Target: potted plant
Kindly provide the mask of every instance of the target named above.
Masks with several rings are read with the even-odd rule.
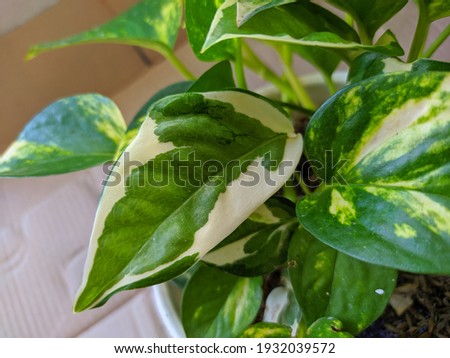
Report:
[[[424,50],[430,23],[450,14],[450,3],[442,0],[418,0],[419,20],[406,63],[397,58],[405,53],[390,30],[376,37],[379,27],[401,10],[408,0],[328,1],[326,8],[310,2],[286,0],[266,1],[143,0],[115,19],[99,27],[60,41],[35,45],[30,49],[29,58],[52,49],[91,43],[119,43],[150,48],[164,55],[187,79],[161,90],[145,104],[127,127],[114,102],[97,94],[78,95],[57,101],[35,116],[0,160],[0,176],[13,177],[49,175],[78,170],[111,161],[110,171],[98,208],[81,286],[73,307],[76,312],[101,306],[118,291],[155,285],[188,274],[182,301],[182,321],[188,337],[347,337],[356,335],[381,315],[396,284],[397,271],[448,275],[450,271],[450,183],[448,179],[450,146],[450,64],[428,59],[449,35],[450,25]],[[330,92],[329,99],[318,107],[291,66],[295,56],[301,56],[317,68]],[[173,52],[174,44],[183,22],[193,51],[200,60],[217,63],[197,80]],[[244,68],[249,68],[277,88],[281,97],[273,100],[247,90]],[[247,39],[259,40],[278,52],[283,71],[280,77],[255,54]],[[338,92],[331,76],[342,60],[350,67],[346,85]],[[255,324],[262,305],[270,306],[275,297],[283,302],[282,307],[267,323],[261,315]]]

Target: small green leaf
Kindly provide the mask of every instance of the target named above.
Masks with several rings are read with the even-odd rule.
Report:
[[[231,41],[226,41],[212,47],[206,51],[202,51],[202,47],[209,29],[213,20],[217,10],[224,1],[225,0],[217,0],[213,1],[209,0],[185,0],[185,13],[186,29],[190,45],[195,55],[202,61],[213,61],[230,60],[234,58],[235,50],[235,44]]]
[[[450,63],[443,62],[427,59],[420,59],[411,63],[405,63],[397,58],[389,57],[380,54],[372,53],[364,53],[353,61],[350,68],[348,76],[348,81],[351,83],[355,83],[373,76],[381,74],[385,74],[395,72],[412,72],[445,71],[450,72]]]
[[[428,11],[428,20],[431,22],[450,16],[450,2],[447,0],[423,0],[425,4]]]
[[[280,324],[264,322],[259,322],[249,327],[242,333],[241,338],[291,338],[291,328],[287,326],[280,325]]]
[[[44,52],[55,49],[78,45],[96,43],[112,43],[139,46],[157,51],[165,55],[173,50],[181,22],[182,12],[182,0],[162,0],[158,1],[150,0],[142,0],[142,1],[114,19],[98,27],[61,40],[38,44],[31,47],[27,55],[27,59],[31,59]]]
[[[355,335],[367,327],[381,315],[384,310],[395,287],[397,274],[395,270],[362,262],[335,250],[319,241],[302,228],[293,236],[289,250],[289,272],[292,284],[303,315],[302,318],[308,326],[312,324],[321,317],[328,316],[336,317],[343,323],[345,330]]]
[[[0,177],[16,177],[39,176],[71,172],[91,167],[113,159],[126,127],[122,115],[116,105],[109,99],[97,94],[87,94],[67,98],[56,101],[34,117],[25,127],[17,139],[6,151],[0,159]]]
[[[227,61],[222,61],[212,67],[207,71],[199,78],[195,81],[188,91],[191,92],[202,92],[215,91],[229,89],[236,87],[235,83],[233,79],[233,75],[230,63]]]
[[[286,263],[287,257],[287,251],[290,239],[292,233],[299,224],[295,217],[295,209],[293,203],[285,199],[275,197],[268,200],[265,204],[260,207],[229,236],[203,258],[203,261],[208,264],[220,267],[223,270],[239,276],[256,276],[271,272],[278,268],[281,265]]]
[[[201,266],[190,279],[184,292],[182,306],[182,321],[187,337],[216,338],[226,338],[239,337],[247,327],[255,319],[262,301],[262,281],[261,277],[249,278],[241,278],[207,266]]]
[[[186,93],[166,97],[153,104],[136,137],[117,160],[104,190],[96,216],[83,281],[74,308],[78,311],[104,304],[114,293],[122,290],[153,285],[175,277],[188,269],[235,230],[238,226],[281,187],[292,174],[300,158],[302,150],[302,137],[295,134],[289,118],[268,100],[255,94],[227,90],[202,93]]]
[[[366,33],[369,39],[371,40],[375,34],[376,31],[386,22],[402,9],[406,4],[408,0],[374,0],[370,1],[352,0],[328,0],[326,1],[340,8],[350,14],[357,24],[359,29]]]
[[[403,51],[391,32],[386,32],[376,45],[362,45],[355,31],[347,24],[337,16],[317,5],[307,2],[298,2],[268,9],[257,14],[240,27],[236,26],[236,0],[228,0],[218,9],[202,48],[202,52],[206,51],[211,47],[223,41],[235,38],[249,38],[307,46],[316,46],[327,48],[354,50],[362,49],[393,55],[402,55]]]
[[[308,157],[315,165],[317,175],[325,181],[319,190],[299,202],[297,206],[297,214],[302,225],[318,239],[340,251],[366,262],[413,272],[444,274],[450,274],[450,261],[447,256],[450,249],[450,144],[450,73],[428,72],[401,72],[379,75],[346,87],[326,102],[313,116],[306,131],[305,145]]]
[[[287,4],[295,2],[297,0],[237,0],[237,15],[236,20],[238,28],[242,25],[252,17],[258,13],[265,10],[278,6]]]
[[[309,327],[306,332],[306,338],[351,338],[353,337],[350,333],[343,330],[343,324],[338,319],[331,317],[321,317]]]

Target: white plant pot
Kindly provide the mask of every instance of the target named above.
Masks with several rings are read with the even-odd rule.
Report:
[[[181,321],[181,301],[182,293],[180,288],[170,282],[151,287],[155,311],[155,315],[159,320],[167,338],[182,338],[186,337]],[[302,84],[304,85],[311,97],[317,103],[323,103],[329,96],[329,92],[320,74],[317,73],[301,77]],[[343,71],[338,71],[333,76],[333,81],[339,89],[345,85],[347,73]],[[270,98],[276,98],[280,92],[274,87],[269,85],[257,91],[259,93]]]

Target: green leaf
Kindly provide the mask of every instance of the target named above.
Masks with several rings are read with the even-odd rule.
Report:
[[[331,76],[341,61],[340,57],[330,49],[325,49],[320,47],[304,46],[299,46],[291,45],[292,50],[314,66],[321,72],[327,76]]]
[[[170,95],[184,93],[188,91],[194,83],[194,81],[181,81],[170,85],[166,87],[159,91],[155,94],[145,103],[134,117],[129,125],[121,143],[118,153],[121,154],[125,148],[129,145],[136,136],[139,130],[147,115],[148,111],[152,104],[156,102],[161,99]]]
[[[305,338],[352,338],[353,336],[349,333],[343,330],[343,324],[338,319],[331,317],[322,317],[315,322],[307,329]]]
[[[428,11],[428,20],[431,22],[450,16],[450,2],[447,0],[423,0],[425,4]]]
[[[350,14],[357,24],[359,29],[366,33],[369,39],[371,40],[379,28],[403,8],[406,4],[408,0],[374,0],[370,1],[352,0],[326,0],[330,3]]]
[[[156,284],[175,277],[185,271],[229,235],[264,202],[282,187],[295,169],[302,152],[302,137],[295,134],[289,118],[269,101],[255,94],[233,91],[218,91],[203,93],[189,93],[169,96],[153,104],[136,137],[118,160],[105,187],[96,217],[83,281],[74,309],[79,311],[105,303],[109,297],[117,291]]]
[[[291,338],[291,328],[287,326],[280,325],[280,324],[264,322],[259,322],[249,327],[245,330],[241,336],[241,338]]]
[[[450,74],[441,72],[402,72],[375,76],[368,79],[346,87],[326,102],[313,116],[307,129],[305,141],[305,150],[318,175],[324,182],[319,190],[297,203],[297,214],[302,225],[318,239],[344,253],[367,262],[413,272],[450,274],[450,262],[447,257],[450,250],[450,141]]]
[[[205,263],[219,267],[223,270],[239,276],[256,276],[271,272],[286,263],[288,246],[292,233],[299,224],[295,216],[295,209],[293,204],[288,200],[274,197],[268,200],[265,204],[261,206],[230,235],[203,258]]]
[[[0,159],[0,177],[15,177],[38,176],[66,173],[91,167],[113,159],[126,127],[122,115],[116,105],[109,99],[97,94],[87,94],[62,99],[55,102],[34,117],[25,127],[17,139],[6,151]]]
[[[38,44],[31,47],[27,55],[27,59],[31,59],[43,52],[59,48],[77,45],[96,43],[113,43],[139,46],[157,51],[164,55],[171,52],[175,44],[181,22],[182,12],[182,0],[163,0],[159,1],[149,0],[142,0],[142,1],[114,19],[98,27],[61,40]]]
[[[217,11],[202,48],[202,52],[223,41],[235,38],[249,38],[307,46],[317,46],[325,48],[344,49],[361,49],[393,55],[400,55],[404,54],[392,33],[388,32],[384,34],[376,45],[364,45],[359,43],[359,39],[356,33],[351,27],[338,17],[330,12],[318,6],[308,2],[295,3],[268,9],[257,14],[240,27],[236,26],[236,0],[227,0]]]
[[[295,2],[297,0],[237,0],[237,14],[236,21],[238,27],[242,25],[252,17],[258,13],[265,10],[278,6],[287,4]]]
[[[445,71],[450,72],[450,63],[443,62],[427,59],[420,59],[411,63],[405,63],[399,59],[374,53],[364,53],[353,61],[350,68],[348,76],[348,81],[351,83],[355,83],[376,75],[397,72],[412,72]]]
[[[374,265],[357,260],[334,249],[324,244],[302,229],[293,236],[289,250],[290,274],[292,284],[303,315],[302,317],[308,326],[312,325],[318,319],[325,316],[335,317],[341,321],[345,330],[355,335],[367,327],[382,314],[396,285],[396,271],[392,269]]]
[[[207,71],[199,78],[193,84],[188,91],[191,92],[202,92],[215,91],[229,89],[236,87],[235,83],[233,79],[233,75],[230,63],[227,61],[222,61],[212,67]]]
[[[182,321],[187,337],[216,338],[228,338],[239,337],[247,327],[255,319],[262,301],[262,277],[248,278],[241,278],[207,266],[201,266],[193,275],[185,289],[182,304]]]
[[[203,61],[213,61],[230,60],[234,58],[235,50],[235,44],[231,41],[226,41],[212,47],[206,51],[202,51],[202,47],[209,29],[213,20],[217,10],[224,1],[225,0],[217,0],[213,1],[209,0],[185,0],[185,18],[187,35],[192,49],[197,58]]]

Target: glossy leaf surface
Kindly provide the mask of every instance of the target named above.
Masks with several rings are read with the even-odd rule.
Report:
[[[369,1],[353,0],[328,0],[326,1],[340,8],[351,15],[358,25],[358,27],[363,27],[363,30],[371,40],[372,39],[376,31],[386,22],[402,9],[406,4],[408,0],[373,0]]]
[[[242,25],[252,17],[258,13],[265,10],[270,9],[270,8],[295,2],[297,0],[237,0],[237,16],[236,21],[238,27]]]
[[[216,338],[226,338],[239,337],[256,316],[262,300],[262,281],[261,277],[247,278],[238,277],[224,272],[218,269],[202,265],[192,276],[184,292],[182,306],[182,321],[187,337]]]
[[[365,53],[354,60],[351,65],[348,76],[348,81],[352,84],[376,75],[397,72],[422,72],[435,71],[450,72],[450,63],[427,59],[420,59],[410,63],[406,63],[396,58],[388,57],[383,55],[372,53]]]
[[[320,318],[328,316],[335,317],[341,321],[345,330],[355,335],[367,327],[382,314],[396,285],[397,272],[392,269],[363,262],[335,250],[315,238],[305,230],[301,229],[293,237],[289,250],[289,257],[290,267],[289,272],[293,288],[301,308],[302,318],[308,327]]]
[[[403,52],[392,33],[386,32],[377,45],[362,45],[355,31],[337,16],[318,6],[308,2],[294,3],[266,10],[257,14],[240,27],[236,26],[236,0],[226,0],[218,10],[212,23],[207,36],[203,45],[202,51],[206,51],[212,46],[225,40],[241,37],[307,46],[315,46],[338,49],[364,49],[394,55],[401,55]]]
[[[441,72],[405,72],[375,76],[345,88],[326,102],[312,118],[306,132],[305,144],[308,158],[314,161],[317,175],[325,181],[320,189],[297,204],[297,214],[302,225],[317,238],[340,251],[363,261],[413,272],[450,274],[450,262],[447,255],[450,250],[450,161],[450,74]]]
[[[299,224],[295,217],[295,209],[293,205],[290,201],[279,198],[271,198],[265,204],[260,207],[229,236],[203,258],[203,261],[211,265],[217,266],[226,271],[241,276],[256,276],[271,272],[278,268],[281,265],[286,263],[288,247],[292,233]]]
[[[6,151],[0,159],[0,177],[16,177],[37,176],[66,173],[91,167],[113,159],[124,134],[126,126],[123,117],[116,105],[109,99],[97,94],[87,94],[62,99],[55,102],[34,117],[25,127],[17,139]]]
[[[229,235],[249,216],[281,187],[290,176],[298,162],[302,151],[302,137],[295,134],[289,118],[269,101],[252,93],[233,91],[179,94],[167,97],[153,104],[136,137],[120,157],[112,171],[97,212],[83,281],[75,306],[78,311],[103,304],[111,295],[120,290],[148,286],[174,278],[186,270]]]
[[[31,47],[26,58],[30,59],[35,57],[41,53],[54,49],[77,45],[96,43],[112,43],[139,46],[157,51],[165,55],[172,50],[175,44],[181,22],[182,12],[182,0],[163,0],[159,1],[149,0],[143,0],[122,14],[108,22],[95,28],[61,40],[38,44]]]
[[[210,1],[212,0],[185,0],[186,29],[190,45],[195,55],[202,61],[216,61],[233,59],[236,49],[235,44],[231,41],[222,42],[208,49],[208,51],[201,51],[208,32],[217,10],[223,2],[225,0]]]

